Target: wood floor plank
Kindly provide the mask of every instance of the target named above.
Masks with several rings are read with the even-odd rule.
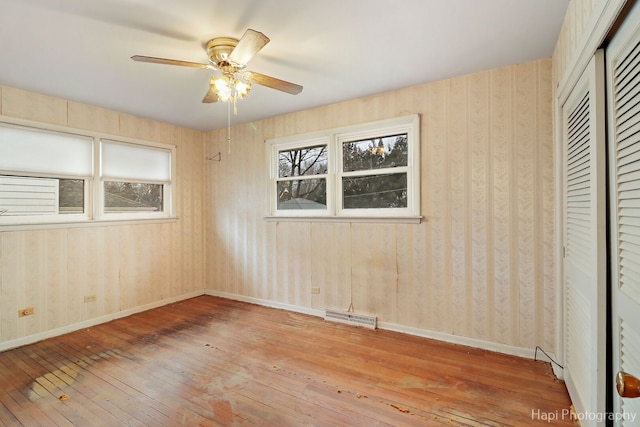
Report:
[[[535,426],[532,411],[558,413],[569,408],[570,401],[564,384],[554,378],[549,364],[387,331],[371,330],[326,322],[320,318],[204,295],[23,347],[0,353],[0,425],[67,425],[226,426],[230,425],[315,426],[399,426],[430,425],[485,426]],[[573,425],[568,418],[555,425]]]
[[[84,372],[88,373],[86,382],[102,392],[101,399],[107,398],[112,404],[117,405],[120,410],[132,416],[141,425],[171,425],[171,420],[175,421],[183,419],[187,416],[184,411],[176,411],[174,401],[179,400],[169,393],[166,398],[170,404],[166,405],[149,396],[148,379],[145,371],[141,370],[139,364],[133,363],[128,359],[125,363],[126,369],[122,369],[115,365],[117,357],[105,357],[109,355],[103,352],[92,353],[85,348],[76,346],[69,342],[64,342],[61,351],[79,356],[77,364]],[[190,411],[188,415],[192,419],[197,418],[196,411]],[[202,417],[202,421],[208,418]]]
[[[2,420],[0,426],[5,426],[10,424],[13,425],[19,425],[19,421],[13,414],[3,401],[7,395],[3,392],[0,396],[0,420]]]
[[[146,408],[141,409],[134,400],[128,399],[117,404],[111,400],[117,400],[121,393],[109,383],[97,382],[95,376],[87,375],[82,375],[83,368],[75,363],[71,362],[58,352],[54,345],[49,345],[46,350],[39,347],[33,349],[37,352],[41,352],[43,366],[47,367],[54,373],[66,379],[65,383],[60,381],[61,392],[65,393],[72,389],[76,399],[82,399],[91,403],[94,409],[93,413],[97,416],[106,411],[109,415],[100,419],[105,422],[113,417],[112,423],[124,425],[149,425],[150,422],[155,424],[167,421],[167,417],[159,416],[142,416],[150,410]],[[69,374],[63,374],[64,370]]]

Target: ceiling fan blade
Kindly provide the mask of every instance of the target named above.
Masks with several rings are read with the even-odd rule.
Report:
[[[218,101],[218,96],[209,88],[207,92],[202,100],[202,103],[214,103]]]
[[[242,37],[238,42],[238,43],[229,56],[229,61],[235,64],[242,66],[246,65],[255,55],[258,52],[271,40],[262,33],[251,29],[247,29]]]
[[[211,64],[204,64],[186,61],[169,59],[153,57],[145,56],[135,55],[131,57],[131,59],[138,62],[156,63],[161,64],[174,65],[205,69],[215,69]]]
[[[298,94],[302,91],[303,87],[299,85],[262,74],[250,71],[243,74],[248,81],[264,86],[281,91],[294,95]]]

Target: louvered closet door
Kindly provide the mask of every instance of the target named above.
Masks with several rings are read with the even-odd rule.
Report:
[[[603,413],[605,409],[606,305],[606,234],[605,223],[606,205],[605,182],[604,73],[604,52],[598,51],[562,107],[564,140],[564,204],[563,222],[565,258],[563,263],[564,317],[564,378],[575,408],[579,412]],[[595,421],[583,420],[582,426],[598,425]]]
[[[624,371],[640,379],[640,4],[638,2],[607,49],[607,71],[609,106],[609,159],[611,207],[612,283],[613,372]],[[614,391],[614,411],[621,417],[616,425],[627,426],[640,425],[640,398],[622,398]],[[609,384],[614,384],[614,378],[609,378]],[[636,420],[630,419],[635,414]]]

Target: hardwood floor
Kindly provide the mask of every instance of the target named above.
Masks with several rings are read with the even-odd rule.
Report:
[[[0,353],[0,425],[13,426],[224,426],[239,425],[297,426],[416,426],[428,425],[501,426],[549,425],[547,416],[558,416],[553,425],[572,425],[568,415],[563,417],[571,403],[563,383],[556,380],[548,364],[382,330],[375,331],[327,322],[319,318],[207,296],[202,296],[5,352]]]

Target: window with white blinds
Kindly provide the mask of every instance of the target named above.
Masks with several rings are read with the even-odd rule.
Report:
[[[165,216],[168,205],[165,201],[170,200],[171,178],[171,163],[172,153],[170,149],[161,147],[134,145],[111,140],[101,140],[100,144],[101,158],[101,213],[106,217],[118,216],[122,217],[159,216]]]
[[[142,141],[122,141],[114,139],[101,139],[96,135],[64,128],[50,130],[17,123],[1,122],[0,127],[0,225],[21,225],[102,220],[150,219],[171,217],[173,162],[176,147],[160,144],[149,144]]]
[[[66,132],[59,132],[4,123],[0,123],[0,224],[32,223],[89,220],[88,192],[89,184],[94,172],[94,142],[93,137]]]

